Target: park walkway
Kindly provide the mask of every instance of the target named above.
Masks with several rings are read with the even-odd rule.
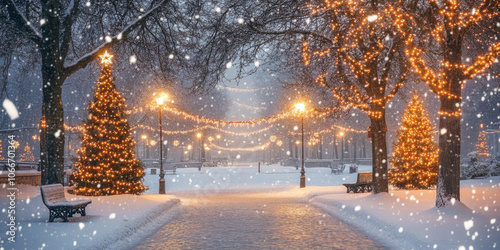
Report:
[[[383,249],[384,247],[356,231],[344,223],[334,218],[317,208],[290,198],[262,198],[231,196],[222,196],[182,199],[186,209],[179,218],[166,225],[153,235],[140,244],[134,249]]]

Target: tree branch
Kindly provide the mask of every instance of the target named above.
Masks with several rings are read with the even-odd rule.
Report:
[[[42,37],[40,33],[33,27],[27,19],[19,10],[15,4],[12,0],[0,0],[0,3],[4,6],[6,6],[11,20],[14,22],[18,29],[24,33],[28,38],[29,39],[35,43],[40,46],[42,42]]]
[[[149,17],[161,9],[161,7],[171,0],[163,0],[161,3],[151,9],[143,15],[123,29],[120,33],[112,37],[105,43],[99,46],[93,50],[72,63],[64,66],[63,71],[64,71],[63,75],[67,77],[80,69],[85,67],[94,60],[107,49],[118,43],[122,40],[126,39],[129,34],[136,28],[141,25],[145,23]]]
[[[464,71],[464,75],[466,79],[470,79],[474,77],[474,76],[490,66],[497,60],[500,54],[500,41],[492,46],[490,51],[486,54],[484,56],[480,56],[476,57],[473,64],[465,69]]]
[[[281,31],[264,31],[256,28],[251,22],[248,26],[251,30],[258,32],[259,34],[274,35],[285,35],[296,34],[309,35],[331,45],[334,45],[332,40],[329,38],[315,32],[304,30],[292,29]]]
[[[422,51],[413,44],[410,44],[408,49],[406,49],[405,53],[407,57],[415,72],[420,75],[421,79],[430,87],[433,92],[437,94],[441,92],[440,88],[442,85],[441,83],[442,81],[434,71],[426,65],[425,61],[421,58],[422,56]]]
[[[62,40],[60,48],[61,55],[62,59],[60,59],[64,62],[67,56],[72,36],[72,28],[74,19],[77,14],[80,1],[81,0],[72,0],[67,8],[65,15],[63,17],[62,25],[63,31]]]

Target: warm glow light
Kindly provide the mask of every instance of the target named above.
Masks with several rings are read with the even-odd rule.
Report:
[[[217,135],[216,138],[219,139],[221,138],[221,135]]]
[[[294,143],[297,145],[301,144],[300,143],[300,141],[298,140]]]
[[[273,135],[273,136],[270,137],[270,141],[274,143],[277,139],[277,137]]]
[[[305,110],[305,104],[303,103],[297,103],[296,105],[295,103],[295,108],[297,111],[304,112]]]
[[[112,64],[111,58],[114,56],[110,54],[106,51],[105,52],[103,55],[100,55],[101,61],[102,64],[107,65]]]
[[[168,99],[168,95],[164,93],[158,93],[158,97],[155,99],[157,104],[159,105],[163,105],[165,101],[166,100]],[[156,96],[156,93],[155,94]]]
[[[202,136],[202,134],[201,133],[197,133],[196,137],[197,135],[197,138],[201,138]]]
[[[339,132],[339,135],[340,137],[344,136],[344,132],[340,131],[342,132]]]
[[[143,135],[140,137],[144,140],[148,139],[147,138],[147,135]]]

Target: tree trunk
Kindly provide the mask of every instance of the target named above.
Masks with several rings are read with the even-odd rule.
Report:
[[[383,192],[388,192],[387,165],[387,155],[386,132],[385,109],[381,108],[377,110],[382,114],[380,118],[371,117],[372,145],[372,155],[373,193],[377,194]]]
[[[439,93],[441,102],[440,111],[439,136],[439,167],[436,197],[436,207],[443,207],[450,203],[453,199],[459,201],[460,199],[460,154],[461,132],[460,115],[461,97],[461,85],[464,78],[462,69],[458,67],[445,67],[444,72],[446,83],[444,90],[449,93]],[[448,28],[448,34],[445,46],[444,60],[446,64],[453,65],[461,65],[462,55],[462,43],[463,39],[460,34],[460,30]]]
[[[48,63],[44,62],[42,66],[42,72],[44,85],[43,90],[43,101],[46,106],[45,112],[46,124],[45,148],[46,152],[46,184],[64,183],[64,135],[64,116],[62,98],[62,84],[64,80],[60,75],[58,71],[52,67]]]

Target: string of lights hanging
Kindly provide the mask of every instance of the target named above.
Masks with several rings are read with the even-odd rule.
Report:
[[[271,145],[271,142],[268,142],[264,144],[252,147],[244,148],[233,148],[223,147],[210,142],[209,146],[220,150],[235,152],[233,151],[251,151],[251,152],[263,150],[267,148]]]
[[[231,102],[237,105],[248,109],[255,110],[265,110],[268,108],[266,107],[257,107],[240,103],[234,100]]]
[[[237,88],[225,86],[219,85],[218,84],[217,89],[222,89],[233,92],[254,92],[268,90],[272,89],[272,87],[254,88]]]

